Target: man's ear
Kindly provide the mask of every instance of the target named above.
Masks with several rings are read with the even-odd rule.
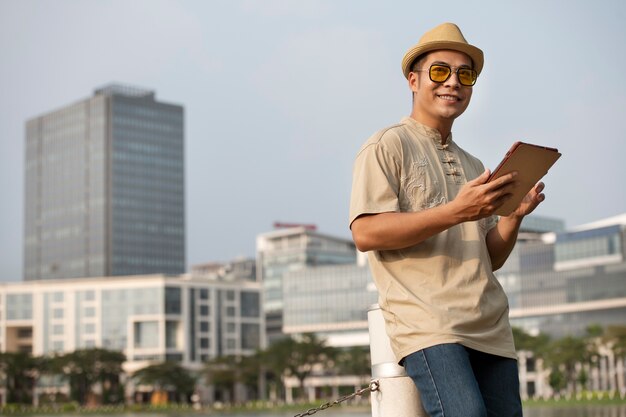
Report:
[[[408,83],[409,87],[413,93],[417,92],[419,88],[419,77],[417,72],[410,72],[408,76]]]

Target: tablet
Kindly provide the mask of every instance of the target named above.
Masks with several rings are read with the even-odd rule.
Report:
[[[501,176],[514,171],[518,172],[516,179],[520,184],[515,189],[511,198],[495,212],[501,216],[508,216],[517,208],[524,197],[548,171],[551,166],[560,158],[561,154],[557,149],[518,141],[514,143],[501,162],[492,173],[488,181],[489,182]]]

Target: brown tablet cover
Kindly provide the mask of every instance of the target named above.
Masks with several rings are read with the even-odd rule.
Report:
[[[508,216],[517,208],[522,200],[537,182],[547,173],[549,169],[561,156],[557,149],[518,141],[514,143],[498,166],[492,173],[488,181],[489,182],[501,176],[513,171],[517,171],[519,175],[514,179],[520,183],[515,189],[511,198],[495,212],[501,216]]]

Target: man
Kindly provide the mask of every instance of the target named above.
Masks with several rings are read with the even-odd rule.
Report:
[[[432,416],[522,416],[515,348],[508,318],[508,301],[493,272],[503,265],[515,244],[522,218],[533,211],[544,198],[542,182],[534,187],[510,216],[499,218],[493,214],[506,200],[517,185],[514,172],[488,183],[489,173],[480,161],[459,147],[451,134],[453,122],[469,105],[474,84],[483,67],[483,52],[467,42],[456,24],[445,23],[429,31],[404,56],[402,68],[413,95],[412,113],[398,124],[379,131],[366,142],[357,155],[354,167],[350,214],[350,225],[357,249],[368,252],[371,270],[379,292],[379,300],[394,353],[418,387],[425,410]]]

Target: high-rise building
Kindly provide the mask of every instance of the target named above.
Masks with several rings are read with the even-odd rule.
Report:
[[[159,273],[177,274],[185,271],[184,148],[184,111],[182,106],[156,101],[153,91],[117,85],[111,85],[95,90],[93,96],[27,121],[26,128],[24,263],[24,280],[32,280]]]

